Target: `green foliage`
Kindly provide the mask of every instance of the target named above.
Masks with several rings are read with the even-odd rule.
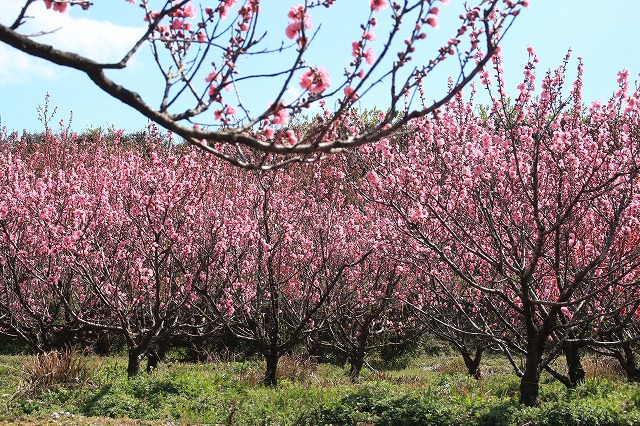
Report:
[[[416,338],[409,340],[403,340],[399,342],[389,342],[393,344],[381,346],[383,347],[378,351],[383,365],[393,369],[404,369],[408,367],[412,361],[418,355],[422,348],[422,344],[421,339]]]
[[[381,426],[400,425],[504,426],[607,425],[616,426],[640,424],[640,388],[634,384],[602,378],[589,378],[573,392],[556,382],[542,383],[540,407],[525,407],[518,402],[519,379],[508,372],[505,360],[488,358],[487,363],[494,372],[477,381],[463,373],[444,374],[432,366],[452,362],[450,358],[424,357],[417,359],[405,370],[386,370],[376,373],[364,370],[361,384],[350,383],[342,368],[326,364],[310,367],[308,372],[301,374],[306,365],[298,359],[292,359],[276,389],[261,386],[260,381],[264,366],[261,362],[222,362],[202,364],[164,363],[151,374],[142,373],[131,379],[126,378],[126,359],[87,357],[91,380],[95,386],[82,388],[58,386],[36,395],[27,395],[12,402],[10,415],[46,416],[58,411],[87,416],[141,419],[139,420],[192,424],[251,425],[360,425]],[[24,358],[0,356],[0,394],[9,395],[17,388],[19,380],[16,374],[21,368]]]

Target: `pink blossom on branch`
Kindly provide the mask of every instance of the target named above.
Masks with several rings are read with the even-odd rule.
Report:
[[[372,11],[377,12],[383,10],[387,7],[387,3],[386,0],[370,0],[370,6],[372,10]]]
[[[301,6],[293,7],[291,8],[287,16],[292,20],[287,26],[285,32],[288,38],[295,39],[302,32],[303,28],[308,30],[312,28],[312,23],[308,12],[304,6],[300,5]]]
[[[375,61],[376,57],[375,51],[373,48],[369,48],[364,54],[364,58],[368,65],[372,65]]]
[[[53,10],[58,12],[63,13],[66,11],[69,4],[67,1],[45,0],[44,1],[47,9],[51,9],[53,6]]]
[[[426,23],[432,27],[434,28],[438,28],[439,26],[439,21],[437,16],[436,15],[432,15],[428,17]]]
[[[318,46],[324,37],[313,38],[306,32],[312,29],[311,15],[317,7],[334,7],[335,0],[304,2],[288,9],[288,20],[279,33],[282,39],[276,41],[262,35],[273,30],[265,19],[258,19],[263,7],[277,7],[255,0],[215,0],[213,5],[182,0],[158,2],[142,2],[143,17],[150,27],[147,36],[134,46],[120,63],[98,64],[99,69],[122,70],[145,45],[151,46],[158,55],[157,65],[166,82],[161,101],[155,107],[141,96],[132,95],[140,92],[134,83],[121,89],[108,73],[99,73],[80,57],[69,57],[63,50],[43,49],[37,39],[27,37],[14,29],[0,27],[0,41],[55,63],[65,63],[98,79],[95,83],[108,93],[204,151],[242,166],[266,168],[294,161],[308,161],[307,155],[319,152],[336,152],[379,140],[385,134],[398,131],[408,120],[433,114],[452,94],[448,93],[430,103],[407,97],[407,93],[423,93],[422,86],[435,67],[452,55],[466,53],[476,61],[459,61],[461,80],[450,90],[459,92],[489,60],[484,53],[477,56],[479,46],[488,46],[489,57],[500,40],[501,29],[509,25],[518,10],[528,3],[523,1],[490,2],[473,0],[474,5],[468,5],[459,27],[453,29],[455,36],[444,47],[434,49],[431,56],[418,49],[432,49],[420,42],[427,35],[419,29],[426,24],[436,27],[443,12],[438,8],[447,1],[418,2],[424,7],[403,8],[399,2],[372,0],[363,2],[362,17],[353,16],[353,24],[361,29],[360,38],[350,47],[355,60],[345,63],[337,87],[358,89],[348,97],[353,100],[370,93],[374,85],[391,85],[395,81],[396,93],[391,93],[382,108],[409,112],[399,119],[348,137],[348,141],[341,140],[346,134],[333,128],[336,124],[348,121],[354,106],[339,101],[342,90],[326,91],[331,85],[329,73],[320,63],[309,68],[309,58],[328,49],[343,49],[349,46]],[[313,131],[300,135],[298,143],[293,146],[283,139],[267,144],[254,124],[260,123],[281,125],[285,111],[275,115],[272,110],[241,105],[249,81],[268,85],[281,76],[287,75],[285,87],[274,88],[275,102],[294,85],[298,69],[302,74],[299,84],[312,95],[336,96],[324,105],[334,105],[335,112],[323,107],[322,115],[338,114],[333,120],[321,120]],[[319,96],[298,97],[285,109],[293,116],[304,114]],[[273,73],[252,72],[246,59],[265,55],[274,66]],[[243,111],[243,118],[234,121],[233,126],[213,119],[216,115],[223,119],[228,103]],[[91,5],[79,0],[45,0],[48,8],[61,11],[73,5]],[[398,30],[383,35],[372,32],[383,21],[398,25]],[[202,81],[207,68],[217,70],[218,80]],[[289,49],[298,51],[293,63],[282,60]],[[224,25],[221,21],[237,11],[233,24]],[[240,139],[247,152],[232,149]],[[205,124],[207,117],[212,121],[197,129],[192,126],[194,122]],[[392,14],[377,13],[393,5]],[[411,60],[413,72],[403,72]],[[363,71],[361,64],[368,64],[372,69]],[[396,42],[406,37],[406,47]],[[234,94],[225,96],[223,87]],[[487,22],[477,25],[486,16]]]
[[[317,68],[311,68],[306,71],[301,77],[300,82],[300,86],[304,89],[314,94],[320,94],[331,85],[330,76],[327,70],[322,67]]]

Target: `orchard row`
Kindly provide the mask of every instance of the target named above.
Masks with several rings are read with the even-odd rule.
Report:
[[[145,141],[130,144],[120,132],[75,134],[64,130],[44,133],[36,140],[4,133],[0,153],[0,331],[42,352],[68,345],[95,345],[107,334],[125,340],[129,356],[128,374],[135,375],[145,357],[152,368],[175,341],[190,342],[196,349],[211,339],[228,336],[261,353],[266,361],[265,383],[275,385],[278,358],[301,345],[332,350],[350,360],[352,378],[358,375],[370,350],[413,340],[428,330],[460,350],[470,374],[478,376],[482,354],[488,349],[503,351],[521,380],[521,402],[536,405],[541,372],[547,371],[568,387],[575,387],[584,376],[579,357],[588,349],[617,358],[631,380],[640,380],[635,354],[640,336],[640,177],[640,92],[629,92],[628,73],[619,73],[617,93],[607,102],[584,107],[581,98],[581,66],[570,96],[563,98],[565,64],[542,79],[540,93],[534,97],[536,56],[532,53],[517,97],[507,97],[499,55],[493,61],[496,78],[483,71],[482,79],[494,102],[480,109],[459,95],[434,117],[417,119],[382,142],[318,161],[267,172],[246,171],[168,143],[151,127]],[[359,134],[386,117],[367,113],[351,116],[332,127],[336,137]],[[322,125],[322,116],[289,130],[299,135]],[[566,360],[566,369],[556,369],[560,356]]]

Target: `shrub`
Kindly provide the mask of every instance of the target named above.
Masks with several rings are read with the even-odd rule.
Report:
[[[83,356],[71,349],[64,351],[54,351],[46,353],[34,355],[26,358],[22,365],[21,380],[17,393],[23,395],[35,395],[40,394],[46,391],[53,390],[62,385],[76,387],[85,387],[89,382],[89,376],[90,370]]]
[[[9,397],[6,403],[8,409],[12,402],[17,400],[22,402],[26,399],[38,396],[46,392],[55,391],[62,387],[73,388],[83,388],[90,384],[89,378],[90,374],[90,369],[84,356],[71,349],[64,351],[55,351],[26,357],[21,366],[18,387],[14,394]]]

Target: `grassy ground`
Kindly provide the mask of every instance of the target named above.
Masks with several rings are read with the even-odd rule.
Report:
[[[4,356],[0,358],[0,424],[40,425],[49,424],[74,425],[176,425],[180,424],[217,425],[458,425],[640,425],[640,387],[627,383],[613,371],[597,363],[587,362],[591,377],[575,391],[569,391],[548,377],[543,379],[540,407],[526,408],[518,404],[518,381],[501,358],[490,358],[483,365],[484,377],[479,381],[466,377],[461,360],[451,357],[423,357],[398,370],[366,371],[356,384],[347,381],[343,368],[322,364],[317,366],[295,358],[285,359],[281,366],[281,381],[276,389],[265,388],[260,383],[263,366],[260,362],[224,362],[204,364],[165,363],[151,374],[143,374],[127,380],[125,359],[88,357],[84,361],[89,371],[86,382],[60,386],[44,386],[40,389],[26,388],[22,372],[26,357]]]

